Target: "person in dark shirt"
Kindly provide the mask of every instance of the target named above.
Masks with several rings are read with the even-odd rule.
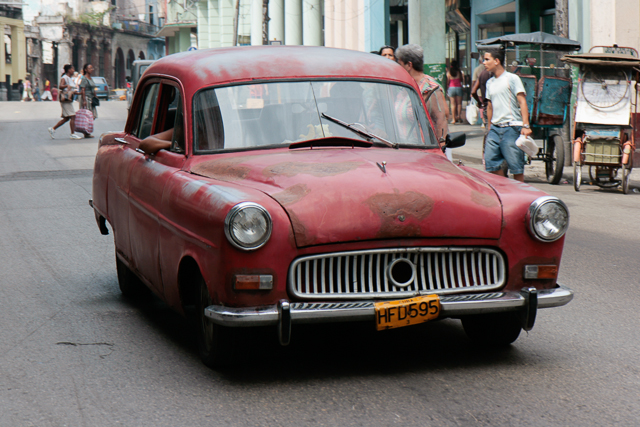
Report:
[[[488,80],[492,77],[491,73],[485,69],[480,74],[478,78],[475,82],[471,90],[471,94],[478,104],[479,107],[482,111],[482,115],[483,125],[486,126],[487,122],[487,100],[485,96],[486,94],[486,84]],[[477,94],[479,90],[480,94]]]

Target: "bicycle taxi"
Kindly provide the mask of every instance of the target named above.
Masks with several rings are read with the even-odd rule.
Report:
[[[493,48],[503,49],[505,53],[505,68],[509,71],[518,74],[525,88],[533,139],[542,139],[543,143],[536,156],[530,160],[544,161],[547,181],[552,184],[558,184],[562,177],[565,155],[564,142],[560,132],[567,120],[572,88],[571,67],[563,64],[559,66],[561,56],[579,50],[581,46],[579,42],[542,32],[507,35],[475,42],[478,50]]]
[[[624,194],[629,192],[629,175],[634,165],[640,161],[640,154],[636,149],[636,141],[638,129],[637,93],[636,86],[640,69],[640,58],[635,48],[612,46],[594,46],[587,54],[569,55],[564,57],[563,62],[580,66],[580,80],[573,122],[574,135],[573,140],[574,190],[579,191],[582,181],[582,165],[589,166],[590,182],[602,188],[613,188],[621,186]]]

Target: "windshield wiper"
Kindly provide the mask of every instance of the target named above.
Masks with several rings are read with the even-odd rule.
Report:
[[[321,116],[339,125],[340,125],[366,139],[367,141],[372,142],[373,139],[377,139],[390,147],[398,149],[399,143],[393,143],[387,140],[368,131],[359,129],[353,125],[355,124],[349,124],[338,119],[328,115],[324,113],[321,113]],[[363,125],[357,124],[363,127]]]

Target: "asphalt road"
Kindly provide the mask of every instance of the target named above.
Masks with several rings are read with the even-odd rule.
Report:
[[[636,223],[640,194],[603,191],[587,185],[577,194],[570,184],[547,186],[533,165],[527,172],[527,181],[566,201],[572,215],[559,278],[575,291],[575,299],[567,307],[539,311],[536,327],[506,350],[479,350],[470,344],[457,321],[443,321],[379,333],[368,325],[294,327],[292,345],[281,349],[272,330],[256,330],[235,371],[215,372],[200,364],[188,323],[158,301],[136,306],[122,299],[117,284],[112,236],[100,236],[88,203],[97,140],[70,141],[66,125],[52,141],[46,131],[59,117],[58,103],[0,103],[0,345],[0,426],[233,426],[282,425],[376,426],[397,425],[436,426],[539,426],[638,425],[640,418],[640,374],[637,362],[640,346],[638,247],[640,228]],[[95,133],[123,129],[126,112],[125,102],[102,102]]]

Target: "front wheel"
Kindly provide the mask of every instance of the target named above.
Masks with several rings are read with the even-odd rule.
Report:
[[[545,170],[548,182],[553,185],[557,185],[562,178],[564,163],[564,144],[561,136],[556,134],[552,136],[547,140],[545,158]]]
[[[573,178],[575,191],[580,191],[580,189],[582,178],[582,165],[578,162],[574,162],[574,166],[573,164],[574,169]]]
[[[235,349],[235,343],[231,329],[214,323],[204,315],[204,309],[213,303],[203,278],[199,275],[198,282],[195,320],[199,354],[203,363],[211,368],[218,368],[230,365],[234,359]]]
[[[486,346],[497,347],[501,347],[509,345],[517,339],[522,329],[522,320],[519,312],[508,312],[506,313],[488,314],[468,316],[461,319],[465,332],[470,339],[477,344]]]
[[[134,272],[119,259],[116,254],[116,263],[118,283],[123,296],[132,300],[143,301],[149,299],[151,296],[151,292],[147,286],[136,276]]]

